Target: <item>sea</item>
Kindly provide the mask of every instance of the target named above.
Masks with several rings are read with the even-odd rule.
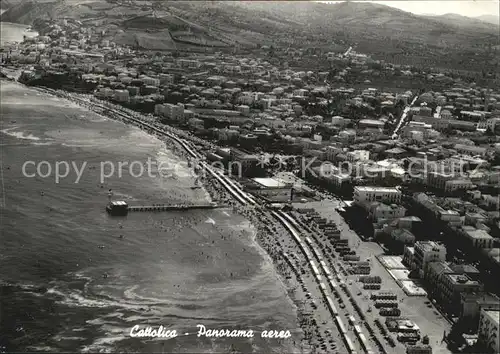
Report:
[[[126,201],[130,204],[205,202],[210,198],[204,189],[191,189],[195,182],[189,168],[159,140],[134,127],[101,116],[67,101],[9,81],[1,81],[0,174],[0,352],[139,352],[218,353],[239,352],[284,353],[298,352],[299,329],[295,307],[269,257],[255,240],[256,227],[231,209],[195,210],[184,212],[136,212],[124,217],[112,217],[104,211],[109,198]],[[198,323],[209,329],[252,329],[255,337],[233,339],[196,337]],[[139,173],[124,166],[133,162],[146,163],[148,159],[179,166],[171,175]],[[157,327],[161,325],[178,333],[177,338],[132,338],[129,332],[134,325]],[[260,338],[261,330],[290,330],[292,336],[289,340]],[[101,163],[114,164],[117,173],[101,181]],[[67,177],[55,180],[55,166],[66,162],[70,167]],[[79,181],[74,166],[82,172]],[[118,162],[123,163],[119,173]]]
[[[7,22],[0,22],[0,46],[7,45],[5,44],[17,42],[22,42],[24,36],[31,37],[38,35],[37,31],[29,31],[29,26],[26,25]]]

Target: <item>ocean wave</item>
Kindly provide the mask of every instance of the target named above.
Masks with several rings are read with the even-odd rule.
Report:
[[[97,145],[95,143],[89,144],[76,144],[62,143],[63,146],[67,147],[71,147],[76,148],[74,147],[83,148],[93,148]]]
[[[59,351],[61,351],[57,348],[48,346],[29,346],[27,349],[31,351],[38,352],[44,352],[55,353]]]
[[[113,336],[115,337],[108,336],[100,338],[96,340],[91,344],[82,348],[80,351],[84,353],[89,352],[93,352],[108,353],[113,351],[114,345],[116,343],[126,339],[127,338],[123,335],[119,336]]]
[[[88,339],[84,337],[70,336],[57,335],[52,338],[52,339],[56,341],[84,341]]]
[[[134,298],[125,298],[117,296],[112,296],[101,291],[101,294],[90,294],[90,286],[85,284],[85,292],[78,289],[65,289],[55,286],[48,288],[45,293],[41,295],[47,296],[47,295],[56,297],[58,302],[66,306],[73,307],[104,308],[112,308],[136,311],[144,311],[151,306],[165,306],[165,300],[158,299],[158,301],[147,301],[146,299]]]
[[[50,142],[50,141],[48,142],[36,142],[32,143],[32,145],[39,146],[43,146],[54,145],[54,142]]]
[[[12,127],[14,128],[9,128],[1,130],[0,132],[1,132],[7,135],[20,139],[28,140],[37,141],[41,140],[41,138],[37,137],[30,133],[15,131],[11,131],[18,128],[16,127]]]

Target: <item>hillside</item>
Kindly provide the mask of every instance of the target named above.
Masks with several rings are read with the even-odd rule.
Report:
[[[433,17],[416,15],[386,6],[367,2],[329,4],[312,2],[262,1],[227,2],[223,1],[159,1],[117,0],[109,1],[61,0],[43,3],[31,0],[13,6],[0,17],[5,21],[32,24],[35,19],[73,18],[102,29],[112,25],[121,31],[110,31],[109,37],[121,43],[138,43],[143,36],[142,45],[145,49],[170,49],[174,47],[173,43],[196,46],[231,47],[236,45],[253,47],[268,44],[279,44],[321,47],[327,50],[335,44],[345,46],[355,45],[358,50],[391,58],[395,55],[417,57],[425,54],[425,48],[435,48],[435,55],[449,56],[449,51],[464,52],[481,52],[498,44],[498,29],[479,20],[456,15],[448,15]],[[22,0],[7,0],[18,2]]]
[[[483,31],[487,32],[491,30],[491,24],[485,21],[480,18],[473,18],[450,13],[442,15],[438,16],[425,16],[431,19],[437,20],[451,26],[458,26],[464,28],[468,28],[472,30]]]
[[[311,29],[323,29],[328,31],[337,30],[348,32],[358,35],[362,34],[374,38],[387,37],[393,39],[409,40],[422,43],[439,45],[444,41],[452,44],[456,43],[466,46],[469,39],[475,37],[483,39],[488,38],[495,40],[498,32],[477,20],[477,26],[473,28],[469,26],[464,28],[461,23],[454,23],[446,18],[432,18],[416,15],[383,5],[363,2],[346,2],[335,4],[330,4],[303,2],[255,2],[232,3],[236,6],[240,6],[249,9],[258,9],[278,16],[305,24]]]
[[[0,9],[2,10],[6,10],[11,7],[21,2],[18,0],[0,0]]]
[[[476,18],[476,19],[484,22],[494,24],[498,26],[500,26],[500,17],[497,15],[482,15],[477,17]]]

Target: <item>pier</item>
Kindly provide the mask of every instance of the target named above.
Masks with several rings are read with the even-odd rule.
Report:
[[[119,216],[124,216],[128,214],[128,212],[134,212],[177,211],[183,211],[197,209],[212,209],[228,207],[226,205],[222,205],[212,202],[208,203],[196,204],[163,204],[141,205],[130,205],[123,201],[112,201],[106,206],[106,210],[110,215]]]
[[[222,208],[226,206],[215,204],[197,204],[193,205],[189,204],[174,204],[172,205],[144,205],[128,206],[128,211],[131,212],[155,211],[178,211],[196,209],[211,209]]]

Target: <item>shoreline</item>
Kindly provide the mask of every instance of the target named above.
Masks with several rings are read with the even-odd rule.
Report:
[[[296,326],[294,332],[301,331],[301,336],[292,341],[295,349],[300,349],[300,353],[304,353],[304,348],[313,346],[311,342],[320,343],[309,325],[304,325],[304,320],[301,320],[305,311],[306,291],[302,291],[302,294],[296,294],[301,285],[298,279],[293,279],[289,276],[295,271],[285,262],[279,253],[274,249],[275,245],[273,235],[266,231],[268,220],[258,211],[247,206],[241,205],[236,200],[217,179],[206,173],[204,177],[200,179],[201,185],[211,201],[222,203],[232,207],[232,211],[246,218],[255,228],[254,242],[272,265],[276,275],[288,299],[293,305],[295,310]],[[173,139],[156,134],[126,122],[122,119],[98,112],[93,107],[94,103],[90,101],[83,104],[73,97],[74,94],[40,87],[25,85],[16,81],[21,86],[46,94],[60,98],[85,108],[106,118],[139,128],[149,135],[158,139],[166,145],[163,147],[179,158],[189,160],[190,158],[186,150],[177,142]],[[285,239],[290,238],[290,243],[293,242],[287,230],[283,228],[280,232],[281,237]],[[176,135],[175,128],[170,127],[172,134]],[[337,344],[342,345],[340,337]],[[122,107],[117,106],[118,111]],[[307,335],[310,331],[311,335]],[[143,115],[137,112],[138,115]]]

